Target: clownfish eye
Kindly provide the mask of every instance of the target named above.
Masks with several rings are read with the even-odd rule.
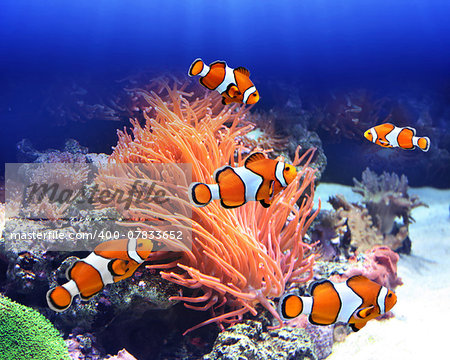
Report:
[[[388,296],[388,298],[392,297],[392,293],[389,293]]]
[[[257,96],[257,94],[255,93],[251,94],[254,96]]]

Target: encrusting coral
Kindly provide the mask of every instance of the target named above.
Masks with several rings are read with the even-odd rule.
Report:
[[[50,322],[43,315],[32,309],[15,302],[0,294],[0,359],[9,360],[66,360],[70,359],[68,351],[62,338]]]
[[[221,326],[238,322],[246,312],[257,313],[255,306],[259,303],[280,321],[270,299],[282,295],[287,282],[304,282],[311,278],[314,255],[310,246],[302,241],[307,229],[319,210],[313,212],[314,180],[315,171],[307,165],[314,151],[310,149],[301,158],[297,155],[293,162],[294,166],[303,164],[294,181],[282,192],[275,197],[272,205],[266,209],[256,202],[250,202],[237,209],[225,209],[216,201],[203,208],[194,208],[188,203],[184,203],[176,216],[168,214],[154,204],[144,204],[141,209],[130,209],[129,218],[139,218],[148,216],[161,217],[179,224],[191,221],[187,214],[192,210],[192,250],[179,244],[180,252],[155,252],[147,259],[151,261],[149,268],[162,269],[161,277],[192,290],[183,296],[177,296],[172,299],[184,301],[186,307],[199,310],[211,310],[213,317],[189,330],[214,322]],[[188,83],[181,84],[175,81],[170,85],[163,80],[155,91],[139,91],[149,105],[144,109],[145,125],[132,119],[132,135],[119,131],[119,141],[110,158],[111,163],[192,163],[192,181],[213,183],[213,171],[225,164],[243,164],[242,153],[244,149],[237,139],[252,129],[252,124],[245,124],[247,112],[246,108],[235,105],[223,107],[218,96],[211,93],[194,96],[195,89],[189,89]],[[103,169],[96,180],[100,188],[121,184],[126,188],[137,174],[127,174],[128,184],[123,183],[124,175]],[[177,181],[182,191],[186,192],[190,181],[186,178]],[[301,197],[300,206],[295,205]]]

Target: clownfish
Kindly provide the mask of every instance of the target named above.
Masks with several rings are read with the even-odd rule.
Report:
[[[370,141],[383,147],[390,148],[399,147],[403,149],[411,150],[418,146],[422,151],[427,152],[430,146],[430,139],[427,137],[417,137],[415,128],[409,127],[397,127],[390,123],[386,123],[370,128],[364,133],[364,137]]]
[[[49,290],[46,295],[48,306],[53,310],[59,312],[63,311],[70,307],[74,296],[79,295],[82,300],[87,300],[98,293],[108,284],[114,283],[131,276],[150,254],[154,245],[151,240],[141,239],[133,239],[126,239],[112,240],[99,244],[92,253],[86,257],[75,262],[66,272],[67,283]]]
[[[206,184],[198,182],[191,183],[188,190],[191,203],[197,207],[202,207],[207,205],[213,200],[220,199],[222,206],[226,208],[235,208],[243,205],[249,201],[258,201],[265,207],[269,207],[272,201],[273,197],[277,194],[295,179],[297,172],[295,167],[280,161],[269,159],[261,152],[255,152],[246,158],[244,166],[234,168],[228,165],[221,167],[214,172],[213,176],[217,184]]]
[[[365,326],[368,321],[377,317],[391,310],[396,303],[397,299],[396,295],[390,290],[376,283],[361,275],[350,277],[346,282],[339,283],[335,283],[325,279],[316,281],[311,284],[310,291],[311,297],[298,296],[292,293],[285,294],[280,300],[278,307],[278,312],[285,322],[302,314],[309,315],[308,320],[311,324],[318,325],[330,325],[337,322],[344,322],[349,324],[353,331],[358,331]]]
[[[222,103],[225,105],[234,102],[248,104],[256,104],[259,100],[259,94],[255,86],[249,78],[250,74],[249,70],[243,67],[239,67],[235,69],[229,68],[224,61],[217,61],[210,64],[210,66],[206,65],[201,59],[196,59],[190,67],[188,74],[190,76],[200,75],[200,84],[211,90],[217,90],[222,96]]]

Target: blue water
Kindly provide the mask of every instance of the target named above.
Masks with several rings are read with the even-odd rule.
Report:
[[[430,86],[440,90],[448,88],[450,76],[450,0],[349,0],[255,1],[225,0],[221,1],[181,0],[148,1],[90,0],[67,1],[51,0],[1,0],[0,5],[0,114],[7,127],[0,145],[3,161],[15,161],[15,143],[25,137],[40,137],[41,148],[61,146],[65,137],[78,137],[83,135],[92,151],[104,151],[116,142],[115,129],[118,124],[96,124],[97,133],[92,131],[92,124],[70,124],[62,131],[39,111],[49,88],[88,76],[100,85],[106,79],[116,79],[141,69],[186,72],[193,59],[201,57],[208,63],[222,58],[232,67],[247,66],[263,97],[270,91],[272,81],[297,83],[311,92],[337,87],[381,87],[387,90],[401,86]],[[262,100],[258,106],[265,108]]]

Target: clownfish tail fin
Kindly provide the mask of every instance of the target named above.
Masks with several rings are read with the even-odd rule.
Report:
[[[193,182],[195,183],[191,183],[188,189],[188,193],[190,201],[194,206],[198,207],[202,207],[207,205],[216,198],[213,195],[213,191],[212,187],[218,185],[210,185],[198,182]]]
[[[427,137],[419,137],[417,141],[417,144],[420,149],[425,152],[426,152],[429,150],[430,144],[430,139]]]
[[[54,288],[49,290],[46,295],[47,301],[49,308],[57,312],[62,312],[69,308],[72,303],[73,297],[78,294],[78,290],[74,281],[72,280],[67,283],[67,284],[60,286]]]
[[[192,77],[198,75],[204,70],[205,66],[204,62],[199,58],[197,58],[191,65],[189,69],[188,75]]]
[[[283,320],[287,321],[296,317],[303,313],[303,301],[301,297],[293,293],[288,293],[281,298],[278,304],[278,312]]]

